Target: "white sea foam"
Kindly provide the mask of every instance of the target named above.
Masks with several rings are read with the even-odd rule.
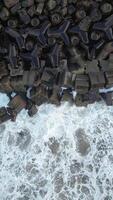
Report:
[[[113,92],[113,87],[109,88],[107,88],[99,89],[100,94],[101,93],[104,93]]]
[[[18,116],[16,122],[8,122],[0,125],[0,200],[81,200],[79,199],[87,200],[108,200],[113,199],[113,107],[107,107],[103,102],[90,105],[86,108],[82,107],[78,108],[67,103],[63,103],[60,107],[45,104],[39,107],[39,111],[32,119],[28,116],[26,111],[24,109]],[[5,105],[8,100],[6,96],[0,94],[0,105]]]
[[[3,106],[7,106],[7,105],[9,101],[9,99],[7,95],[5,94],[0,94],[0,107]]]

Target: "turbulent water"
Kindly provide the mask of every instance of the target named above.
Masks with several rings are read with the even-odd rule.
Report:
[[[90,105],[86,108],[78,108],[67,103],[63,103],[60,107],[45,104],[39,107],[39,111],[32,119],[28,116],[26,111],[24,109],[18,116],[16,122],[8,122],[0,125],[0,200],[83,200],[109,200],[113,199],[113,107],[107,107],[103,102]],[[4,95],[0,95],[0,106],[7,104],[8,98]]]

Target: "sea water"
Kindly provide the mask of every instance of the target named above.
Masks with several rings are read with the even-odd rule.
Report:
[[[9,121],[0,125],[0,200],[83,200],[109,200],[113,199],[113,107],[108,107],[102,102],[97,103],[90,105],[87,107],[77,107],[66,102],[65,102],[59,107],[49,104],[45,104],[40,106],[37,114],[33,118],[29,117],[26,110],[22,110],[18,116],[16,122]],[[0,106],[6,106],[9,100],[5,94],[0,94]]]

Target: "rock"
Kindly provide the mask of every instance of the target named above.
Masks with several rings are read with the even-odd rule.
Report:
[[[54,0],[49,0],[47,4],[49,10],[51,10],[55,8],[56,6],[56,1]]]
[[[28,110],[28,114],[30,117],[34,116],[37,112],[38,111],[37,107],[33,104],[31,108]]]
[[[0,13],[0,18],[1,20],[6,21],[7,20],[9,16],[9,12],[7,8],[5,7],[3,7]]]
[[[19,2],[19,0],[4,0],[4,3],[7,8],[13,7],[13,6]]]
[[[23,109],[26,108],[26,101],[19,95],[17,95],[13,97],[8,104],[9,107],[13,109],[14,109],[15,112],[18,113]]]
[[[1,92],[5,93],[6,91],[6,93],[14,91],[13,90],[13,89],[11,85],[10,78],[9,77],[5,77],[1,79],[0,84],[0,92]]]
[[[77,151],[83,156],[87,155],[89,153],[90,149],[91,149],[89,139],[88,141],[87,135],[86,135],[84,130],[82,129],[78,129],[76,132],[76,139],[77,139],[76,143]]]
[[[0,79],[3,79],[1,78],[8,75],[8,69],[7,69],[4,61],[1,61],[0,64]]]
[[[22,7],[24,7],[25,8],[30,7],[34,4],[34,0],[23,0],[22,3]]]
[[[0,124],[7,121],[11,119],[10,115],[8,113],[6,108],[5,107],[1,107],[0,110]]]
[[[83,94],[88,92],[89,88],[89,79],[88,75],[81,74],[83,75],[79,74],[81,75],[77,74],[76,76],[75,83],[75,89],[79,94]]]

